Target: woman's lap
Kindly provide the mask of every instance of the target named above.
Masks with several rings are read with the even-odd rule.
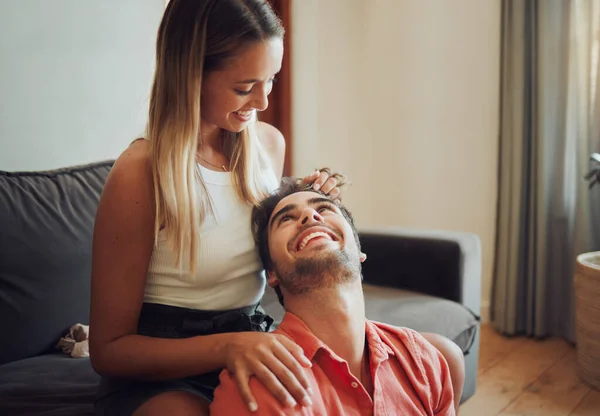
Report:
[[[210,311],[198,311],[161,305],[144,304],[140,318],[138,333],[148,336],[164,338],[181,338],[227,332],[254,331],[268,331],[272,323],[272,319],[264,314],[261,308],[257,305],[232,311],[214,312]],[[145,402],[163,393],[170,392],[187,392],[206,400],[210,403],[213,399],[215,390],[219,383],[220,370],[209,373],[181,379],[159,381],[143,381],[102,377],[99,387],[95,404],[95,412],[98,416],[103,415],[130,416]],[[239,312],[240,319],[235,318]]]
[[[100,390],[111,391],[111,392],[97,399],[95,405],[95,412],[97,416],[106,416],[110,415],[121,416],[130,416],[143,404],[147,401],[163,393],[170,392],[187,392],[203,399],[210,403],[213,399],[214,395],[214,390],[218,384],[218,378],[219,372],[214,372],[200,376],[181,379],[153,382],[147,382],[131,380],[119,380],[102,378]]]

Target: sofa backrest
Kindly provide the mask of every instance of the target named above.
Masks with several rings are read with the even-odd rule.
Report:
[[[50,350],[72,324],[89,322],[91,258],[93,227],[99,196],[114,161],[106,161],[92,164],[44,172],[0,172],[0,333],[0,364],[41,354]]]

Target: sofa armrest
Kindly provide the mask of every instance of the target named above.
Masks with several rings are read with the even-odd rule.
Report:
[[[410,290],[444,298],[461,303],[472,311],[476,316],[480,316],[481,300],[481,268],[482,258],[480,240],[478,236],[470,233],[449,231],[410,229],[391,227],[381,227],[359,230],[362,251],[367,254],[367,259],[363,264],[363,274],[365,283],[381,286]]]

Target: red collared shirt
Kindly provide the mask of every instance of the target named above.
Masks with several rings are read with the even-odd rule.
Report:
[[[317,338],[297,315],[287,312],[276,332],[287,336],[303,348],[305,354],[312,362],[312,367],[307,370],[313,393],[311,397],[314,406],[286,408],[255,378],[251,378],[250,386],[258,405],[258,411],[253,413],[249,411],[240,394],[234,378],[226,369],[220,375],[221,382],[215,393],[214,401],[211,406],[211,415],[278,415],[361,416],[365,415],[388,416],[455,415],[453,393],[448,366],[443,356],[416,331],[371,321],[366,321],[366,336],[370,356],[369,360],[374,389],[372,398],[355,376],[350,373],[348,364]]]

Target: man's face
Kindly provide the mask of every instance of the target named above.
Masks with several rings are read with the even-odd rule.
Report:
[[[268,234],[270,256],[273,264],[273,270],[269,271],[269,284],[273,286],[280,285],[289,293],[298,294],[322,287],[330,287],[336,284],[348,282],[355,278],[360,278],[360,255],[352,228],[336,204],[317,193],[308,191],[295,193],[284,198],[276,206],[270,219]]]

